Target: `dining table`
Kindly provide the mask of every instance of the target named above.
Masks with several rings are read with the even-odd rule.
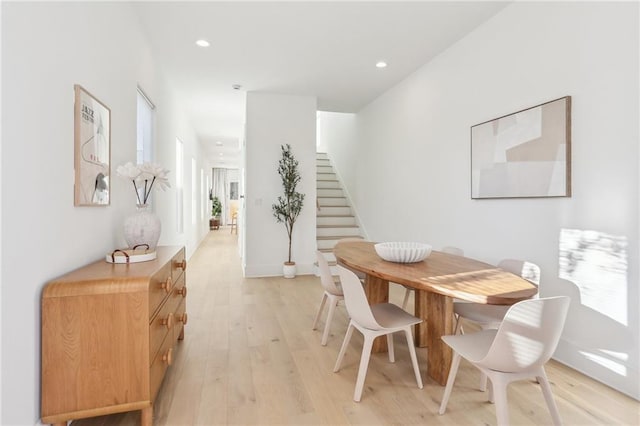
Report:
[[[444,335],[454,334],[454,321],[453,302],[454,298],[469,302],[485,304],[508,305],[530,298],[538,292],[537,287],[522,277],[501,269],[493,265],[469,258],[433,250],[424,260],[413,263],[397,263],[384,260],[375,252],[375,243],[370,241],[349,241],[336,243],[334,253],[337,263],[347,268],[365,274],[364,289],[370,304],[389,302],[389,282],[396,283],[415,289],[415,316],[424,320],[415,328],[415,344],[419,347],[427,347],[427,375],[440,385],[445,385],[452,360],[452,350],[440,339]],[[387,350],[387,340],[379,337],[374,343],[373,352],[382,352]]]

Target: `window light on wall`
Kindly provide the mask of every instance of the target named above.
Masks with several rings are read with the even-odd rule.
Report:
[[[191,165],[191,183],[192,187],[191,194],[192,194],[191,201],[192,201],[191,206],[191,213],[192,225],[196,225],[197,215],[197,197],[196,174],[196,162],[195,158],[192,158]]]
[[[176,138],[176,211],[176,229],[178,233],[184,233],[184,192],[183,188],[184,184],[184,171],[183,167],[184,157],[184,145],[182,141]]]

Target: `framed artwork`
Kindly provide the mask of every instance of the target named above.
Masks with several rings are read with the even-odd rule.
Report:
[[[230,182],[230,190],[229,192],[230,196],[230,200],[238,200],[238,182]]]
[[[471,199],[541,197],[571,197],[571,170],[570,166],[571,148],[571,96],[558,99],[476,125],[471,127]]]
[[[105,206],[110,204],[110,109],[87,91],[79,85],[74,85],[75,96],[74,115],[75,161],[75,193],[74,202],[75,206]]]

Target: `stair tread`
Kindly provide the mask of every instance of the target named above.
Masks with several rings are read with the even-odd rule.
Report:
[[[315,227],[320,228],[356,228],[359,226],[357,225],[347,225],[338,224],[334,225],[318,225]]]
[[[316,239],[319,240],[338,240],[346,238],[363,238],[359,235],[341,235],[337,236],[317,236]]]
[[[350,214],[346,214],[342,215],[338,214],[332,214],[330,215],[317,215],[317,217],[328,218],[336,217],[337,218],[351,218],[355,217],[354,215]]]
[[[319,195],[315,198],[347,198],[343,196],[325,196]]]

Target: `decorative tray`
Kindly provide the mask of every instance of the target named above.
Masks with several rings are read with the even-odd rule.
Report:
[[[157,255],[155,250],[150,250],[149,245],[145,244],[137,245],[130,249],[117,249],[104,257],[107,263],[124,264],[135,263],[149,261],[156,259]]]

